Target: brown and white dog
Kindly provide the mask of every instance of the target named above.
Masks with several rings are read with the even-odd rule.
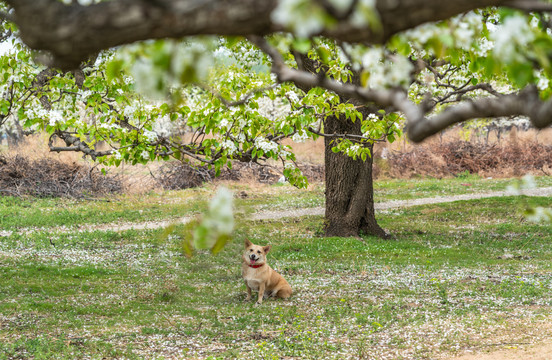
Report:
[[[246,300],[248,302],[251,298],[251,290],[258,291],[258,298],[256,305],[262,304],[263,297],[278,297],[286,299],[292,295],[292,289],[286,280],[266,263],[266,256],[272,246],[257,246],[247,239],[245,241],[245,250],[242,259],[242,273],[247,289],[248,294]]]

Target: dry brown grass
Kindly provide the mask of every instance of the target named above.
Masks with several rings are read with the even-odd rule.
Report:
[[[467,172],[486,177],[516,177],[527,173],[552,175],[550,171],[552,164],[552,130],[548,129],[539,132],[534,130],[520,133],[514,130],[498,139],[495,134],[489,137],[488,141],[483,137],[472,136],[470,141],[465,141],[458,130],[452,131],[443,136],[435,136],[418,145],[411,144],[403,139],[394,144],[388,144],[386,158],[382,159],[383,149],[380,145],[375,154],[376,172],[379,177],[393,178],[409,178],[415,176],[448,177]]]
[[[466,135],[457,129],[428,139],[421,144],[412,144],[403,138],[392,144],[376,144],[374,151],[374,174],[376,178],[407,178],[415,176],[450,177],[466,172],[476,173],[481,176],[510,177],[528,173],[552,175],[552,146],[552,129],[540,131],[532,130],[520,133],[514,130],[507,134],[502,134],[500,141],[494,132],[487,138],[473,133],[469,142],[463,140]],[[124,192],[138,194],[151,191],[192,187],[214,178],[214,173],[205,169],[197,171],[188,166],[173,162],[166,163],[161,161],[143,165],[122,165],[117,168],[108,168],[110,176],[116,176]],[[52,164],[53,168],[71,172],[81,168],[96,171],[101,168],[89,160],[83,159],[81,154],[72,152],[53,153],[49,151],[46,136],[29,137],[19,146],[0,152],[4,159],[16,159],[20,166],[25,162],[29,168],[35,167],[37,172],[44,172],[45,164]],[[245,185],[255,188],[277,182],[282,175],[280,165],[275,163],[268,167],[263,167],[253,164],[234,163],[233,169],[224,169],[222,175],[217,181]],[[324,139],[320,138],[316,141],[309,141],[302,143],[284,142],[293,147],[301,168],[311,183],[324,182]],[[8,193],[20,191],[6,188]],[[48,176],[52,178],[56,176],[53,171]],[[28,179],[35,175],[27,174]],[[62,176],[62,182],[68,180]]]
[[[101,196],[113,193],[120,193],[124,191],[124,186],[120,176],[108,174],[104,176],[97,166],[82,159],[79,154],[70,152],[54,153],[49,152],[46,136],[31,136],[25,141],[0,153],[0,194],[14,195],[18,196],[29,195],[40,197],[72,197]]]

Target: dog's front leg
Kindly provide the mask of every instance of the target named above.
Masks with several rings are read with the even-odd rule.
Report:
[[[245,282],[247,289],[247,296],[245,300],[245,301],[249,301],[251,298],[252,291],[250,287],[248,285],[246,280]]]
[[[263,297],[265,290],[265,285],[264,283],[260,283],[259,288],[258,299],[256,303],[256,305],[261,305],[262,303]]]

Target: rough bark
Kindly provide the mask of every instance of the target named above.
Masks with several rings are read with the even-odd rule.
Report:
[[[342,237],[357,236],[363,234],[381,237],[387,237],[385,231],[378,225],[375,217],[372,169],[372,157],[367,158],[365,162],[360,159],[354,160],[343,153],[334,153],[332,150],[334,138],[326,137],[325,142],[326,205],[325,220],[325,235]],[[327,134],[336,133],[361,134],[359,121],[354,123],[346,119],[340,119],[331,115],[324,123],[324,129]],[[371,151],[374,146],[370,146]]]
[[[3,14],[18,25],[22,40],[33,49],[49,51],[54,57],[54,65],[64,68],[75,68],[82,61],[101,50],[146,39],[171,38],[205,34],[222,35],[264,35],[284,30],[270,19],[278,0],[209,0],[112,0],[89,6],[65,5],[57,0],[5,0],[14,10],[13,14]],[[382,27],[367,25],[359,28],[351,25],[349,16],[341,20],[334,26],[320,31],[319,35],[350,42],[383,43],[394,34],[427,22],[441,20],[477,8],[501,5],[515,5],[524,1],[498,0],[475,0],[453,1],[431,0],[378,0],[376,4]]]

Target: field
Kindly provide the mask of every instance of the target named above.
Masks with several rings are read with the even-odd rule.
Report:
[[[184,257],[179,236],[162,237],[163,229],[112,231],[105,225],[176,219],[201,213],[216,186],[212,184],[200,188],[97,200],[44,199],[0,197],[0,321],[0,359],[149,358],[230,359],[234,358],[293,359],[426,359],[449,358],[470,352],[516,351],[549,342],[552,334],[552,233],[550,225],[528,223],[521,214],[526,206],[552,206],[550,197],[502,197],[391,209],[377,213],[380,224],[394,236],[390,241],[367,237],[342,239],[321,237],[323,218],[319,216],[250,221],[251,214],[261,211],[323,206],[323,186],[313,184],[309,190],[298,190],[287,185],[265,186],[227,183],[236,194],[237,228],[232,242],[217,256],[201,251],[190,258]],[[260,308],[244,301],[246,293],[241,278],[239,259],[245,237],[256,243],[274,245],[268,260],[287,278],[295,292],[289,301],[267,299]],[[443,180],[383,180],[376,183],[377,202],[505,189],[514,180],[467,176]],[[550,177],[537,177],[538,186],[552,186]]]

